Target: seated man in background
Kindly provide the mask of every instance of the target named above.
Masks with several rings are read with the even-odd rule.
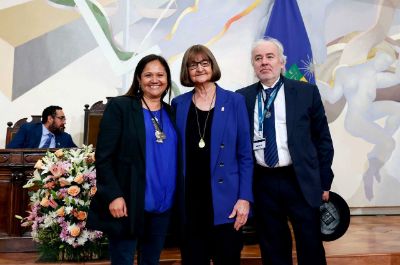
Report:
[[[61,107],[57,106],[49,106],[43,110],[41,123],[27,123],[22,125],[12,140],[7,146],[7,148],[67,148],[76,147],[70,135],[64,132],[66,121],[64,113]]]

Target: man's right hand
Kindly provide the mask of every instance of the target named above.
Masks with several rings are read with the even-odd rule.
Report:
[[[123,197],[119,197],[115,199],[109,204],[109,209],[112,216],[115,218],[127,217],[127,209],[125,201]]]

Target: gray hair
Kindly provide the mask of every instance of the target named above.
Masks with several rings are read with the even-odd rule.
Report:
[[[283,67],[281,71],[281,74],[285,74],[286,70],[285,66],[286,64],[286,55],[284,55],[284,51],[283,44],[278,40],[274,38],[270,37],[265,37],[265,38],[257,40],[257,41],[253,43],[251,51],[251,61],[252,65],[254,64],[254,60],[253,55],[255,48],[264,43],[271,43],[275,45],[278,49],[278,56],[282,63],[283,63]]]

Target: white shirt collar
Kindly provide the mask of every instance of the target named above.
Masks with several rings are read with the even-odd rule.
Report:
[[[269,86],[271,87],[265,85],[262,83],[261,83],[263,87],[264,90],[267,89],[274,87],[278,82],[280,80],[280,76],[272,85],[273,86]]]

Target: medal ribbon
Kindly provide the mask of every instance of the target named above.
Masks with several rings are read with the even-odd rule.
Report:
[[[273,90],[270,95],[269,97],[264,100],[263,97],[263,89],[261,89],[257,96],[258,102],[258,112],[259,132],[263,132],[263,121],[267,112],[269,112],[269,110],[276,97],[279,90],[283,83],[283,79],[280,79],[272,89]],[[262,100],[264,103],[264,111],[262,108]]]

